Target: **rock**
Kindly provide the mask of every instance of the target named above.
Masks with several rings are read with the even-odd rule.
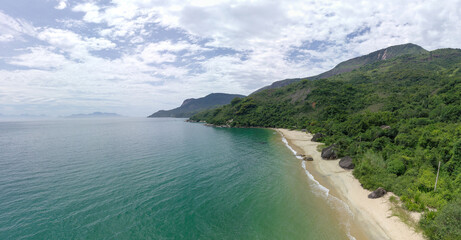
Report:
[[[311,140],[311,141],[316,142],[321,138],[322,138],[325,136],[321,133],[318,133],[314,134],[314,135]]]
[[[304,156],[303,159],[305,161],[313,161],[313,157],[308,155],[306,156]]]
[[[332,160],[337,158],[336,145],[334,144],[328,147],[323,149],[321,155],[321,156],[323,159]]]
[[[307,132],[307,130],[305,129],[301,129],[302,132]]]
[[[368,198],[375,199],[375,198],[379,198],[386,194],[387,193],[385,189],[384,191],[384,189],[380,187],[368,195]]]
[[[349,156],[348,156],[341,158],[341,160],[339,162],[339,166],[345,169],[353,169],[355,166],[353,162],[351,157]]]
[[[387,125],[384,125],[380,126],[380,128],[386,130],[387,129],[391,129],[391,127]]]

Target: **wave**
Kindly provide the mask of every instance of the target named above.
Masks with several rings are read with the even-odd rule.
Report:
[[[305,172],[309,180],[309,184],[312,189],[314,194],[323,198],[327,201],[328,205],[334,209],[343,212],[347,212],[349,216],[344,216],[340,213],[338,216],[342,225],[346,228],[346,234],[350,240],[356,240],[356,238],[351,235],[350,230],[351,221],[349,220],[354,218],[354,214],[346,203],[338,198],[333,196],[329,194],[329,189],[318,182],[311,173],[307,169],[306,161],[302,161],[301,165]],[[294,154],[296,158],[302,160],[302,157],[298,155],[298,154],[289,144],[289,143],[282,133],[282,142],[284,142],[287,148]]]

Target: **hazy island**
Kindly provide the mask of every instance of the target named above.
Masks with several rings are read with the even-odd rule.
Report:
[[[306,166],[329,180],[332,188],[336,188],[340,198],[346,201],[353,210],[361,213],[392,239],[421,239],[420,231],[430,239],[460,239],[461,233],[461,49],[442,49],[428,51],[414,44],[405,44],[390,47],[356,58],[341,63],[331,70],[316,76],[299,79],[284,80],[259,90],[247,97],[233,100],[227,105],[195,114],[189,121],[204,121],[210,124],[225,127],[265,127],[303,130],[299,137],[288,136],[293,146],[297,146],[305,154],[319,154]],[[358,186],[365,188],[364,192],[357,191],[358,196],[351,196],[346,192],[352,186],[341,186],[334,175],[339,171],[348,171],[345,176],[356,177]],[[336,171],[325,171],[321,169],[328,159],[347,159],[350,170],[342,170],[335,160]],[[370,192],[378,189],[386,195],[382,198],[371,200],[370,212],[360,207]],[[310,140],[314,141],[321,142],[322,153],[310,152],[301,146]],[[386,217],[396,216],[407,225],[407,229],[401,231],[401,225],[389,225]],[[304,139],[304,143],[295,142]]]

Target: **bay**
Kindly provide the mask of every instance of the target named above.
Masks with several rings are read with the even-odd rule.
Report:
[[[347,239],[347,227],[340,223],[337,215],[323,198],[311,188],[301,163],[281,141],[281,136],[271,129],[228,129],[207,127],[201,124],[186,123],[183,119],[114,118],[110,119],[59,119],[53,120],[0,122],[0,239]]]

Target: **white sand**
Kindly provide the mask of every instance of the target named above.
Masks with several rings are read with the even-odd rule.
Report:
[[[321,143],[311,142],[312,135],[297,131],[292,131],[284,129],[275,129],[287,139],[289,145],[299,153],[312,156],[315,161],[307,162],[307,170],[323,185],[330,189],[330,193],[342,200],[349,206],[354,215],[354,222],[365,233],[366,237],[356,236],[357,240],[362,238],[369,239],[384,239],[409,240],[424,239],[423,235],[414,231],[413,229],[401,221],[398,217],[392,216],[391,205],[389,198],[393,194],[388,192],[384,197],[376,199],[370,199],[367,197],[370,191],[363,189],[358,180],[353,177],[351,170],[345,170],[339,166],[339,160],[322,160],[320,152],[316,149]]]

